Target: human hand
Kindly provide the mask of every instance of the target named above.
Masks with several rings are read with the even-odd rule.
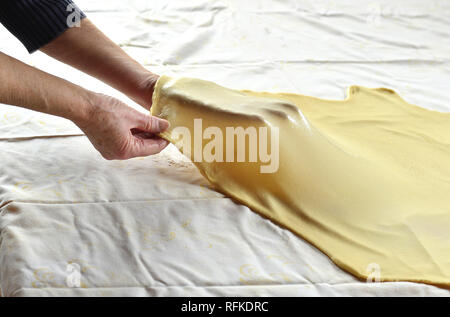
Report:
[[[135,76],[135,80],[138,84],[133,88],[137,89],[135,94],[127,94],[128,97],[147,110],[150,110],[152,103],[152,99],[156,83],[159,79],[159,75],[153,73],[148,71],[144,72],[146,73],[140,74]]]
[[[122,102],[112,97],[100,94],[93,94],[90,98],[89,115],[83,120],[79,122],[75,122],[86,135],[95,148],[99,151],[104,158],[108,160],[121,160],[152,155],[161,152],[168,144],[169,142],[155,135],[169,128],[169,123],[165,120],[152,116],[144,114],[128,106]]]

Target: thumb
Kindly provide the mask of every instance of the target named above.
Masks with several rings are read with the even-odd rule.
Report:
[[[133,138],[133,145],[130,152],[131,157],[143,157],[159,153],[170,143],[164,139],[160,138],[154,139],[147,139]]]
[[[168,129],[170,125],[168,121],[154,116],[147,115],[140,113],[138,115],[136,128],[137,128],[144,131],[156,134],[164,131]]]

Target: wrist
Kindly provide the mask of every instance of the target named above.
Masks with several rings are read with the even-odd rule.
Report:
[[[77,111],[73,111],[68,119],[75,123],[75,124],[81,128],[86,127],[92,119],[95,109],[99,102],[100,94],[91,91],[85,90],[79,94],[81,98],[76,110]]]
[[[152,98],[155,86],[159,76],[153,73],[149,72],[142,75],[142,78],[137,86],[137,90],[135,96],[130,96],[130,98],[143,107],[149,110],[152,104]]]

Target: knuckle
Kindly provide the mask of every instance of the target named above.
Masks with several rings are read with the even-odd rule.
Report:
[[[123,160],[128,158],[129,147],[126,142],[124,145],[120,146],[115,150],[114,155],[117,159]]]
[[[116,154],[116,158],[122,160],[127,159],[127,155],[128,156],[126,152],[124,151],[117,151]]]
[[[154,120],[151,116],[150,118],[147,118],[146,121],[146,130],[148,131],[152,131],[154,126],[155,126],[154,124]]]

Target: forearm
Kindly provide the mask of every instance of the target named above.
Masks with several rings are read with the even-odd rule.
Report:
[[[41,112],[66,118],[75,122],[79,123],[87,119],[90,115],[91,105],[90,101],[95,94],[89,91],[60,78],[49,74],[27,65],[0,52],[0,103],[8,104],[22,107]]]
[[[90,75],[99,79],[122,92],[147,109],[150,108],[153,89],[157,76],[146,69],[128,55],[117,45],[110,40],[87,19],[83,19],[80,27],[68,29],[63,34],[41,49],[46,54],[56,59],[72,66]]]

